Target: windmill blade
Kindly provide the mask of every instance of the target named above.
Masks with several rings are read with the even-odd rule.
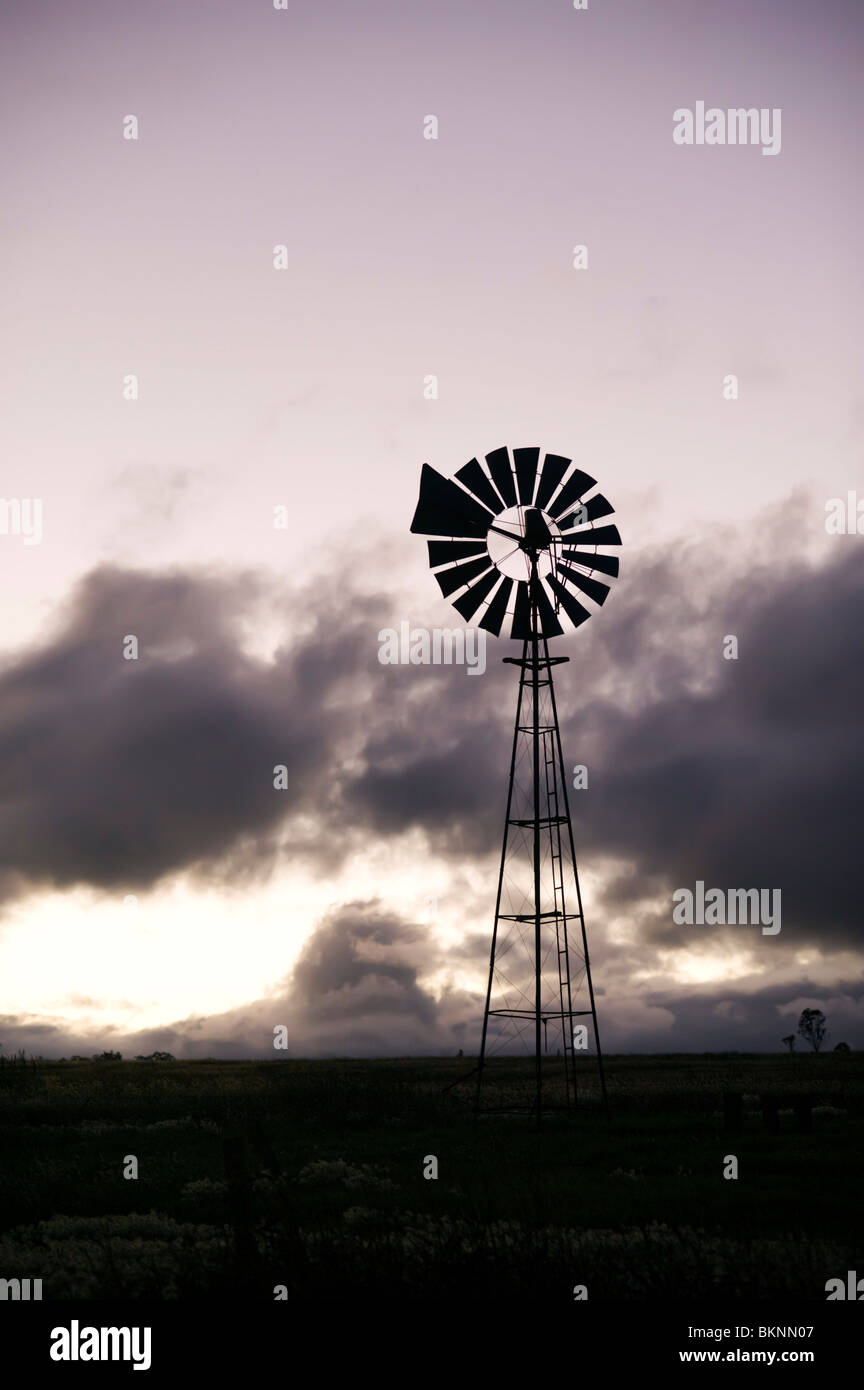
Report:
[[[553,454],[547,454],[540,468],[539,480],[534,505],[539,508],[545,510],[549,501],[571,463],[571,459]]]
[[[528,583],[524,581],[517,581],[515,606],[511,629],[511,638],[526,641],[531,638],[530,621],[530,603]]]
[[[574,546],[619,545],[623,543],[616,526],[607,526],[587,530],[583,532],[567,536],[567,545]]]
[[[560,493],[551,507],[546,508],[553,517],[557,518],[574,502],[579,500],[590,488],[595,485],[596,480],[577,468],[564,485]]]
[[[484,616],[478,625],[496,636],[500,634],[501,628],[506,614],[507,606],[513,586],[513,581],[510,577],[504,576],[490,603]]]
[[[514,460],[518,486],[519,502],[531,506],[533,502],[534,489],[539,455],[539,448],[514,448]]]
[[[494,515],[451,480],[445,478],[427,464],[423,464],[421,476],[420,495],[411,526],[412,533],[444,536],[485,538]]]
[[[610,591],[609,586],[587,576],[582,575],[568,564],[560,563],[558,567],[559,573],[564,575],[567,581],[573,584],[600,606],[604,603]]]
[[[604,496],[597,494],[586,503],[580,505],[580,517],[577,522],[575,513],[560,521],[559,525],[562,531],[577,525],[596,520],[602,517],[614,514],[614,509]]]
[[[504,509],[504,505],[476,458],[473,458],[456,472],[455,476],[467,489],[496,515]]]
[[[453,606],[467,622],[473,617],[483,600],[496,583],[499,577],[498,571],[493,568],[471,585],[463,596],[454,601]]]
[[[485,542],[475,541],[427,541],[430,568],[434,568],[472,556],[488,553]]]
[[[517,505],[516,491],[507,447],[502,447],[493,451],[485,456],[494,483],[507,508]]]
[[[561,605],[574,627],[578,627],[591,616],[590,611],[586,608],[568,591],[564,585],[553,573],[546,577],[546,581],[559,600]]]
[[[490,566],[489,555],[454,566],[452,569],[434,573],[435,577],[445,598],[487,570]]]
[[[563,629],[556,616],[552,605],[538,576],[535,592],[539,630],[546,638],[562,635]]]
[[[615,556],[608,556],[600,554],[590,554],[567,548],[562,551],[563,560],[569,560],[587,568],[596,570],[612,577],[617,577],[619,573],[619,559]]]

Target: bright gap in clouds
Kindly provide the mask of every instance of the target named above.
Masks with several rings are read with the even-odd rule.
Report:
[[[659,964],[657,969],[635,971],[633,981],[656,981],[661,978],[668,985],[721,983],[764,973],[767,962],[757,963],[752,951],[730,949],[723,954],[711,948],[705,951],[689,950],[660,950],[657,954]]]
[[[36,1016],[75,1026],[135,1030],[173,1023],[191,1016],[210,1016],[267,997],[284,981],[320,918],[348,901],[378,900],[382,916],[396,915],[429,934],[428,950],[458,943],[468,930],[464,909],[453,897],[452,872],[422,854],[412,833],[403,844],[376,847],[347,861],[339,871],[318,879],[307,872],[282,869],[264,884],[204,885],[183,875],[150,892],[137,892],[137,905],[126,905],[122,889],[110,897],[86,888],[36,894],[7,908],[0,934],[0,1014]],[[468,989],[477,986],[468,969],[458,975]],[[453,983],[453,975],[446,969],[435,984]]]
[[[122,892],[111,898],[84,888],[36,895],[10,909],[0,940],[0,1011],[11,1014],[27,1012],[74,1024],[138,1028],[171,1022],[188,1015],[220,1012],[244,1000],[262,997],[291,967],[306,934],[314,904],[299,885],[275,879],[261,890],[190,887],[183,879],[149,894],[139,892],[137,906],[126,906]]]

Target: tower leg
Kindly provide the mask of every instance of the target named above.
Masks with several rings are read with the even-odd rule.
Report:
[[[549,691],[553,717],[554,735],[557,745],[557,754],[561,777],[561,784],[577,897],[578,913],[581,925],[582,945],[597,1055],[599,1077],[603,1110],[608,1119],[609,1110],[595,998],[593,989],[586,929],[576,857],[572,823],[562,749],[559,722],[551,666],[549,672]],[[544,654],[549,659],[548,642],[544,636]],[[575,1093],[575,1052],[573,1056],[574,1088]]]
[[[541,923],[542,905],[541,882],[540,765],[539,678],[539,657],[537,604],[535,587],[538,582],[536,557],[532,557],[531,574],[531,634],[532,725],[533,791],[533,854],[535,923],[534,940],[535,984],[535,1051],[536,1085],[535,1112],[538,1128],[542,1121],[542,1062],[541,1039],[542,999],[541,986],[542,963],[541,948]]]
[[[522,661],[510,764],[508,790],[498,882],[489,971],[478,1067],[475,1113],[479,1111],[486,1047],[491,996],[493,981],[499,920],[513,796],[515,767],[522,712],[528,645],[526,640],[523,645]]]

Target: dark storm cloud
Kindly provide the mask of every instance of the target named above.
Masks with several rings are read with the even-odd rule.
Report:
[[[146,887],[176,869],[237,875],[267,867],[288,827],[288,851],[330,865],[370,830],[386,834],[425,822],[447,842],[475,849],[477,841],[461,828],[489,816],[488,795],[470,774],[472,749],[491,763],[507,736],[482,701],[467,699],[465,669],[386,668],[378,662],[378,631],[391,617],[388,597],[350,592],[337,575],[323,597],[317,589],[270,597],[270,619],[276,611],[285,640],[270,662],[246,654],[241,633],[263,596],[252,576],[228,579],[199,574],[152,574],[103,567],[81,583],[56,634],[0,673],[0,886],[6,898],[40,885],[87,884],[106,889]],[[123,659],[124,638],[132,634],[140,641],[139,660]],[[287,790],[274,790],[273,769],[278,763],[287,766]],[[453,709],[453,732],[441,720],[444,696]]]
[[[326,916],[307,941],[291,975],[284,1003],[292,1050],[312,1049],[316,1054],[376,1055],[385,1052],[455,1051],[464,1039],[465,1019],[476,1020],[478,1000],[459,991],[447,991],[438,1000],[420,983],[420,977],[440,963],[440,948],[433,945],[427,929],[406,922],[382,910],[379,903],[351,903]],[[272,1005],[259,1006],[274,1023],[284,1021],[273,1014]]]
[[[284,641],[271,661],[247,655],[240,634],[263,597],[252,578],[143,574],[103,568],[83,583],[60,631],[0,675],[0,865],[7,893],[37,884],[147,885],[176,868],[237,874],[267,868],[276,852],[319,857],[321,869],[362,843],[420,828],[432,853],[456,862],[498,852],[506,791],[516,673],[499,662],[512,644],[489,642],[485,675],[469,676],[464,667],[389,666],[378,663],[377,630],[395,621],[383,596],[356,590],[345,575],[327,587],[280,595],[276,609]],[[582,863],[604,864],[611,905],[632,904],[649,894],[670,895],[702,878],[708,887],[782,889],[782,942],[803,932],[825,945],[858,941],[861,916],[858,833],[864,765],[859,713],[864,706],[864,569],[855,537],[839,537],[836,556],[820,567],[755,564],[722,544],[632,559],[605,610],[559,648],[573,659],[557,673],[565,759],[589,765],[589,790],[570,793]],[[655,907],[640,927],[646,937],[678,939]],[[785,534],[780,513],[756,538],[773,553]],[[131,632],[142,642],[139,662],[122,660],[122,638]],[[288,791],[273,791],[272,768],[288,765]],[[740,640],[738,661],[721,658],[726,633]],[[446,626],[449,609],[435,604],[435,621]]]
[[[201,575],[154,575],[102,568],[81,584],[57,636],[5,669],[0,677],[0,868],[7,893],[37,884],[147,885],[173,869],[229,862],[234,873],[267,860],[279,822],[299,808],[327,799],[328,770],[339,755],[340,679],[356,670],[373,647],[362,635],[363,599],[348,631],[338,611],[284,612],[285,631],[303,620],[306,634],[265,664],[243,653],[238,626],[259,598],[253,579],[241,577],[230,582]],[[288,768],[287,790],[274,790],[272,769],[279,763]],[[123,659],[124,637],[138,637],[139,660]]]
[[[394,917],[371,913],[364,904],[350,904],[325,920],[308,941],[293,971],[292,992],[302,1004],[320,1005],[331,1019],[360,1017],[383,1010],[410,1014],[424,1025],[434,1018],[434,1006],[429,996],[417,986],[417,966],[398,956],[395,947],[417,947],[424,937],[420,929],[407,926]]]
[[[860,980],[840,981],[827,989],[809,980],[804,972],[803,978],[794,984],[768,985],[756,991],[717,983],[680,990],[652,991],[642,999],[647,1011],[663,1010],[668,1023],[633,1029],[624,1009],[614,1021],[610,1021],[608,1004],[605,1017],[602,1001],[599,1005],[604,1049],[611,1052],[646,1051],[780,1051],[782,1038],[796,1031],[801,1010],[809,1006],[823,1009],[828,1019],[827,1051],[839,1041],[846,1041],[853,1047],[860,1046],[864,1005],[864,989]],[[799,1049],[806,1050],[806,1044],[798,1040]]]
[[[627,904],[654,892],[670,896],[669,920],[645,920],[645,930],[673,938],[671,893],[702,879],[708,887],[781,889],[783,933],[838,945],[861,942],[862,893],[858,874],[864,759],[861,719],[864,699],[864,562],[854,539],[821,568],[785,563],[748,568],[746,553],[733,556],[710,544],[701,561],[692,553],[638,557],[605,610],[563,647],[573,662],[557,671],[565,760],[589,766],[589,789],[570,793],[578,846],[586,855],[619,861],[609,890],[612,903]],[[508,726],[516,689],[495,660],[506,645],[489,643],[487,675],[480,680],[450,678],[442,698],[410,668],[392,668],[381,709],[391,714],[370,724],[364,771],[342,784],[344,805],[382,835],[418,824],[437,852],[458,856],[496,851],[500,839],[511,734]],[[723,638],[738,636],[738,660],[723,659]],[[774,518],[759,537],[770,542],[785,533]]]
[[[689,640],[699,656],[696,672],[709,678],[707,690],[668,685],[638,709],[622,712],[606,701],[589,707],[583,721],[573,714],[567,724],[568,743],[575,747],[577,729],[585,729],[580,744],[595,773],[589,791],[573,798],[580,844],[629,861],[629,871],[616,882],[620,902],[641,896],[648,878],[672,887],[692,887],[698,878],[708,886],[781,888],[784,929],[826,944],[861,944],[862,895],[859,873],[864,751],[860,716],[864,705],[864,561],[856,548],[847,548],[827,567],[788,569],[772,583],[769,574],[715,589],[713,611],[698,632],[686,623],[676,631],[676,617],[686,617],[686,601],[667,611],[663,626],[667,643]],[[723,661],[720,648],[726,633],[739,637],[739,660]],[[610,621],[605,636],[611,660],[616,659],[616,621]],[[649,678],[663,657],[658,651],[648,663]],[[633,662],[632,631],[625,632],[625,645]]]
[[[802,519],[794,502],[766,519],[753,538],[763,544],[761,563],[719,541],[673,554],[639,556],[606,610],[564,646],[573,662],[557,671],[566,759],[589,764],[589,791],[571,793],[580,855],[609,872],[609,905],[636,920],[629,971],[656,964],[654,947],[713,948],[722,956],[744,946],[767,983],[676,985],[662,992],[624,981],[632,1003],[616,1017],[613,998],[606,1002],[604,1032],[611,1049],[775,1049],[805,1006],[829,1007],[834,1039],[860,1043],[862,988],[855,979],[826,986],[824,966],[814,980],[794,956],[804,940],[824,954],[861,944],[861,897],[858,874],[864,757],[860,728],[864,697],[864,561],[856,544],[842,546],[818,566],[787,560],[789,534]],[[380,834],[420,824],[437,851],[459,859],[472,849],[497,852],[506,785],[514,675],[501,671],[495,658],[508,647],[490,644],[482,693],[452,679],[444,703],[411,670],[402,672],[391,725],[367,743],[368,768],[344,788],[346,800],[365,807]],[[757,927],[683,929],[671,923],[671,892],[700,878],[709,886],[781,888],[782,932],[765,938]],[[639,899],[669,894],[669,914],[641,910]],[[601,936],[597,956],[611,967],[621,954]],[[738,660],[723,659],[724,637],[738,636]],[[477,960],[484,961],[489,943],[476,934]]]
[[[508,731],[506,717],[497,718],[489,687],[479,690],[472,700],[459,700],[465,692],[459,682],[446,686],[446,704],[443,708],[430,687],[423,703],[408,670],[391,680],[393,690],[404,689],[406,711],[413,717],[395,727],[371,728],[364,749],[365,771],[343,784],[344,814],[363,819],[374,832],[393,835],[413,825],[424,828],[439,853],[482,854],[489,850],[501,831],[502,805],[512,731]],[[499,681],[495,683],[500,697],[498,710],[507,710],[508,688]]]

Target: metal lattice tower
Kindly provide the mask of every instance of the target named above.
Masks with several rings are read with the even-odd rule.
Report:
[[[502,449],[486,455],[487,473],[475,458],[456,473],[460,486],[424,465],[412,532],[448,538],[429,542],[429,558],[440,588],[468,622],[482,608],[479,626],[497,636],[509,617],[511,637],[522,642],[521,657],[504,657],[520,671],[504,831],[477,1080],[476,1111],[530,1109],[538,1124],[546,1110],[575,1111],[583,1056],[596,1061],[602,1105],[608,1104],[552,670],[570,658],[549,656],[548,638],[563,635],[561,616],[577,627],[592,614],[572,590],[600,605],[610,589],[594,575],[618,576],[618,559],[597,549],[622,543],[616,526],[593,524],[614,511],[600,493],[584,500],[596,482],[560,455],[547,454],[541,463],[538,449]],[[491,1057],[534,1056],[532,1098],[524,1104],[483,1105]]]

